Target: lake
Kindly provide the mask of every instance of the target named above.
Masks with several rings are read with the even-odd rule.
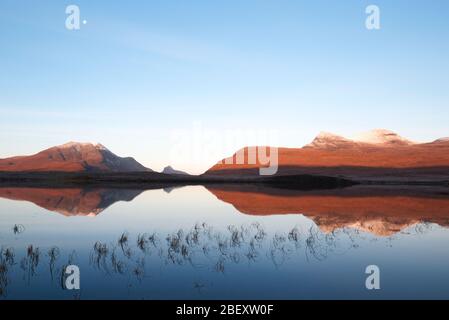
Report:
[[[299,191],[247,185],[215,185],[143,190],[76,188],[59,189],[0,187],[0,299],[449,299],[449,195],[446,188],[424,187],[353,187],[333,190]],[[80,270],[80,290],[67,290],[64,286],[64,271],[66,265],[77,265]],[[368,290],[364,284],[368,275],[364,272],[368,265],[377,265],[380,271],[380,290]]]

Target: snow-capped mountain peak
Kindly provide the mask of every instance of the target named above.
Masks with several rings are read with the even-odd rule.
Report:
[[[64,144],[57,146],[56,147],[56,148],[64,150],[71,149],[78,150],[76,151],[87,150],[109,151],[105,146],[99,143],[79,142],[78,142],[71,141]]]
[[[324,148],[332,147],[336,147],[347,143],[351,141],[341,136],[332,133],[321,131],[315,138],[311,143],[307,145],[307,147]]]
[[[402,137],[393,131],[384,129],[377,129],[358,134],[348,138],[327,132],[320,132],[312,142],[305,147],[324,148],[339,148],[344,147],[370,145],[390,147],[391,146],[404,146],[417,144],[414,142]]]
[[[415,143],[403,137],[392,131],[384,129],[376,129],[370,131],[361,133],[354,136],[352,140],[359,142],[380,145],[378,144],[397,145],[411,145]]]

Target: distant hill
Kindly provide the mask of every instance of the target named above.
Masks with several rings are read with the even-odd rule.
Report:
[[[173,175],[171,174],[182,175],[189,175],[188,173],[178,170],[173,169],[171,166],[168,166],[164,168],[162,172],[164,174],[168,174]]]
[[[80,172],[85,171],[90,172],[94,171],[107,172],[125,172],[152,171],[139,163],[134,159],[130,157],[119,157],[100,144],[70,142],[66,144],[50,148],[30,156],[20,156],[4,159],[0,159],[0,172],[36,172],[51,171],[74,172]]]

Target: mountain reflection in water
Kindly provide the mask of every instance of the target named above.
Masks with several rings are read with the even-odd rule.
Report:
[[[420,223],[434,223],[444,227],[449,226],[449,192],[447,188],[439,187],[405,187],[357,186],[339,189],[302,191],[250,185],[212,185],[205,187],[218,199],[235,207],[240,213],[259,216],[293,214],[301,214],[315,222],[323,232],[331,232],[340,228],[349,227],[381,236],[389,236],[410,226]],[[13,200],[28,201],[48,210],[67,216],[96,216],[115,203],[121,201],[131,201],[146,190],[134,190],[114,188],[91,189],[73,188],[11,188],[0,188],[0,197]],[[168,186],[163,190],[168,193],[172,190],[173,186]]]
[[[251,185],[214,185],[205,186],[155,186],[153,191],[112,188],[29,188],[7,187],[0,188],[0,243],[0,299],[71,298],[132,299],[231,299],[384,298],[447,298],[449,261],[447,251],[449,236],[449,196],[446,188],[357,186],[342,189],[301,191]],[[365,267],[374,263],[385,271],[382,278],[383,290],[375,294],[365,289]],[[82,290],[78,292],[64,290],[65,267],[73,263],[82,269]],[[415,281],[419,291],[409,291],[410,281]],[[62,215],[47,214],[49,210]]]
[[[0,197],[12,200],[25,201],[31,202],[47,210],[59,213],[66,216],[96,216],[113,204],[119,201],[131,201],[137,196],[143,192],[143,190],[113,189],[92,189],[70,188],[0,188]]]
[[[331,232],[336,229],[346,227],[351,227],[378,235],[385,236],[391,235],[417,223],[434,223],[445,227],[449,225],[449,194],[447,188],[423,187],[388,187],[360,186],[331,190],[309,191],[282,190],[271,188],[262,188],[251,186],[220,186],[222,187],[207,187],[217,198],[234,206],[239,212],[252,215],[290,214],[300,213],[311,219],[325,232]]]

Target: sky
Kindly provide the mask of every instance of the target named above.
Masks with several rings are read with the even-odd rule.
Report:
[[[74,0],[0,0],[0,158],[33,153],[68,141],[99,142],[120,156],[132,156],[147,167],[158,171],[169,164],[191,173],[200,173],[220,159],[247,145],[268,145],[300,147],[308,143],[322,130],[346,136],[376,128],[387,128],[415,141],[430,141],[449,135],[449,2],[445,0],[344,0],[339,1],[261,0],[130,0],[126,1]],[[73,3],[80,8],[82,24],[80,30],[67,30],[65,8]],[[373,4],[380,8],[380,30],[369,30],[365,27],[366,7]]]

